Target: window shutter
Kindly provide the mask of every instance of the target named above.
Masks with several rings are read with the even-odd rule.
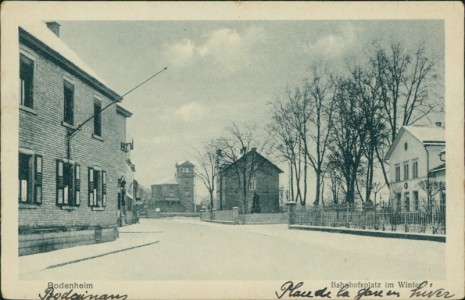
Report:
[[[43,173],[42,169],[43,165],[42,156],[38,155],[36,155],[35,160],[35,196],[34,194],[35,199],[35,203],[40,204],[42,203],[42,189]]]
[[[57,176],[56,177],[57,183],[56,181],[57,191],[57,203],[58,205],[62,205],[63,203],[63,189],[64,185],[63,170],[63,163],[61,160],[57,160],[56,174]]]
[[[88,170],[88,192],[89,206],[94,206],[94,193],[93,176],[94,178],[93,170],[94,169],[90,168]]]
[[[79,206],[80,204],[80,165],[76,163],[75,168],[75,205]]]
[[[73,179],[72,181],[74,171],[72,165],[68,163],[63,163],[64,170],[64,190],[63,188],[64,201],[63,201],[65,205],[71,205],[73,204],[73,200],[72,198],[74,194],[73,193],[73,189],[72,185],[73,183]]]
[[[102,171],[102,206],[105,207],[106,207],[106,176],[106,172],[104,171]]]

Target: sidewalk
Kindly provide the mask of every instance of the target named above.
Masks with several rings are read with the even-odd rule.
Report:
[[[299,225],[289,225],[289,229],[300,230],[318,231],[348,234],[357,235],[377,237],[392,238],[396,238],[418,240],[422,240],[440,242],[446,242],[446,236],[442,234],[436,234],[414,233],[410,232],[394,231],[369,230],[348,228],[334,227],[321,226]]]
[[[20,277],[25,274],[38,272],[44,269],[54,268],[68,264],[95,258],[102,256],[146,246],[152,245],[158,243],[161,234],[163,234],[156,225],[156,221],[148,219],[141,219],[139,224],[134,224],[119,228],[119,238],[114,241],[103,243],[74,247],[19,257],[19,261],[18,265]]]

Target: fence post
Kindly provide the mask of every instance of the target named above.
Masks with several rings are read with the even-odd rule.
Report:
[[[233,207],[232,211],[232,215],[234,224],[239,224],[239,208],[237,207]]]
[[[296,202],[287,202],[288,214],[289,217],[288,222],[288,226],[293,225],[296,223]]]

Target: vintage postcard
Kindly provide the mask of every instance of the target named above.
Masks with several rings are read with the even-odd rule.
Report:
[[[462,299],[464,295],[464,10],[460,2],[335,2],[27,2],[5,1],[1,7],[1,187],[2,297],[8,299],[303,299]]]

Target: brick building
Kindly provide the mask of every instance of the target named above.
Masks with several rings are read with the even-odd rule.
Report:
[[[121,97],[106,85],[59,38],[59,24],[54,22],[46,23],[38,22],[19,26],[19,61],[20,77],[18,90],[19,112],[19,167],[18,194],[19,208],[18,212],[19,248],[20,255],[42,252],[72,246],[112,240],[117,239],[118,198],[119,188],[118,179],[125,175],[127,154],[121,148],[121,142],[126,141],[126,120],[132,114],[118,105],[108,105],[120,101]],[[80,127],[85,120],[89,121]]]
[[[150,206],[150,209],[160,209],[161,212],[191,212],[194,210],[195,192],[195,166],[191,162],[187,161],[180,164],[176,163],[176,173],[174,178],[171,178],[160,183],[151,186],[152,192],[152,198]]]
[[[253,201],[258,195],[260,210],[261,213],[276,213],[280,211],[279,200],[279,174],[284,172],[281,169],[257,152],[255,148],[246,153],[236,161],[221,168],[218,178],[217,187],[217,196],[213,207],[218,210],[229,210],[235,207],[239,207],[239,213],[248,213],[252,212]],[[248,207],[244,210],[243,192],[244,182],[244,177],[246,182],[246,202]]]

